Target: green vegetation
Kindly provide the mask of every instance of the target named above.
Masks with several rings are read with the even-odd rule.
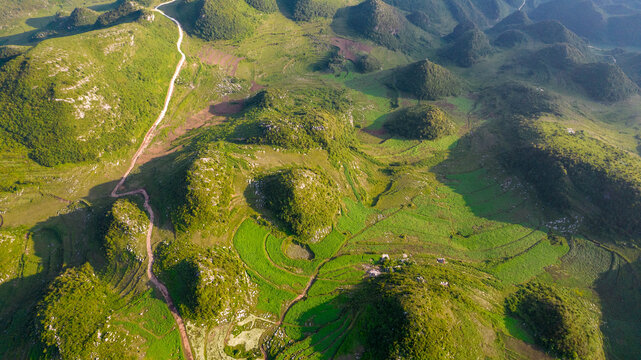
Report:
[[[428,60],[423,60],[408,65],[396,70],[394,76],[394,83],[397,88],[401,90],[409,93],[420,100],[435,100],[447,96],[456,96],[461,90],[461,83],[455,76],[446,69]]]
[[[175,217],[174,226],[181,231],[196,230],[203,230],[218,224],[223,224],[228,220],[231,197],[233,189],[232,184],[229,180],[229,174],[232,169],[232,164],[223,144],[213,144],[204,150],[200,151],[187,171],[184,182],[184,204],[179,208]]]
[[[563,0],[539,5],[536,9],[529,14],[534,20],[557,20],[574,32],[583,37],[598,40],[603,39],[605,34],[606,20],[605,14],[591,1],[569,1]]]
[[[471,29],[456,37],[453,44],[444,51],[444,56],[458,65],[462,67],[469,67],[480,61],[485,56],[491,52],[491,48],[487,36],[481,31],[477,29]]]
[[[21,46],[16,46],[9,45],[5,46],[0,46],[0,66],[6,62],[20,55],[21,55],[29,49],[29,47]]]
[[[568,43],[577,46],[582,46],[584,43],[579,37],[557,21],[542,21],[526,26],[523,30],[534,39],[546,44],[561,43]]]
[[[491,28],[488,32],[496,34],[511,30],[520,29],[528,25],[532,24],[531,20],[525,12],[518,10],[503,19]]]
[[[453,134],[455,130],[455,126],[444,111],[433,105],[422,104],[403,109],[396,113],[389,121],[385,123],[385,128],[389,131],[407,138],[413,138],[429,140],[435,140],[445,136]]]
[[[247,308],[252,302],[251,282],[241,261],[232,250],[220,247],[215,247],[187,259],[186,267],[187,273],[181,274],[188,290],[187,305],[181,308],[181,312],[189,318],[207,322],[214,321],[229,321],[233,319],[239,310]]]
[[[527,43],[528,39],[527,35],[521,31],[512,29],[513,30],[508,30],[498,35],[494,41],[494,45],[505,48],[512,48],[518,45],[522,44]]]
[[[593,310],[587,306],[586,302],[568,291],[555,286],[534,282],[530,282],[520,287],[516,292],[506,299],[506,307],[509,312],[523,320],[533,334],[537,342],[554,354],[566,359],[604,359],[602,335],[598,327],[599,320]]]
[[[339,155],[351,142],[352,123],[351,116],[351,102],[345,90],[338,90],[330,88],[323,89],[307,89],[295,92],[276,89],[261,90],[249,103],[250,108],[243,116],[238,127],[242,129],[247,124],[255,128],[258,136],[248,139],[250,142],[263,143],[291,149],[301,149],[322,148],[327,150],[334,155]]]
[[[509,166],[519,170],[523,175],[534,184],[543,199],[560,207],[585,208],[585,204],[577,207],[576,204],[592,203],[602,210],[597,214],[586,213],[597,221],[605,220],[622,230],[637,233],[641,230],[641,223],[633,215],[641,205],[641,180],[638,175],[641,170],[641,159],[635,156],[589,136],[582,131],[576,132],[552,122],[540,121],[522,120],[517,122],[516,128],[508,127],[508,131],[518,134],[515,140],[515,148],[506,161]]]
[[[634,358],[641,350],[635,335],[640,333],[638,269],[641,195],[640,97],[627,92],[622,74],[594,69],[574,78],[597,61],[615,63],[627,73],[637,74],[636,52],[593,48],[558,22],[533,23],[519,8],[518,0],[183,0],[161,7],[187,29],[180,49],[187,54],[165,116],[120,190],[146,189],[155,218],[151,225],[138,196],[116,200],[107,196],[130,163],[133,150],[158,115],[178,59],[175,24],[157,12],[150,17],[155,0],[95,4],[93,0],[41,0],[48,8],[39,11],[31,0],[24,0],[17,26],[0,24],[2,44],[26,44],[30,47],[4,46],[0,81],[0,283],[0,358],[184,359],[180,333],[163,295],[147,280],[145,242],[149,230],[154,274],[165,284],[186,326],[194,357],[267,357],[273,359],[512,359],[545,358],[540,347],[532,346],[544,333],[517,311],[524,296],[505,298],[527,280],[572,288],[540,300],[562,315],[560,345],[590,348],[594,357]],[[626,101],[592,101],[581,95],[584,87],[621,95]],[[560,346],[550,351],[552,356],[591,358],[575,350],[561,354]],[[7,0],[0,9],[15,9],[14,0]],[[606,38],[592,45],[610,48]],[[566,326],[575,315],[577,327]],[[101,16],[105,27],[93,25]]]
[[[560,43],[543,47],[530,56],[531,57],[530,61],[534,61],[552,68],[563,70],[571,69],[575,65],[587,62],[588,58],[584,53],[577,48],[567,43]]]
[[[80,267],[68,269],[54,280],[49,286],[47,294],[40,303],[38,310],[38,327],[42,341],[46,346],[53,347],[63,358],[82,357],[88,357],[95,346],[95,340],[100,339],[100,334],[96,334],[107,318],[114,300],[113,296],[107,288],[94,273],[93,269],[88,263]]]
[[[315,18],[331,18],[342,4],[338,1],[326,0],[289,0],[293,14],[293,18],[297,21],[309,21]]]
[[[578,66],[572,74],[574,81],[580,85],[592,99],[599,101],[611,103],[624,100],[637,93],[639,89],[618,66],[606,63],[592,63]]]
[[[429,16],[424,12],[419,10],[411,13],[406,16],[407,20],[409,20],[411,23],[425,31],[430,31],[431,22]]]
[[[425,34],[421,35],[414,30],[407,19],[395,8],[387,4],[381,0],[367,0],[356,6],[349,8],[348,17],[347,21],[352,28],[362,36],[390,49],[395,50],[400,50],[407,52],[420,51],[421,45],[426,46],[430,43]]]
[[[244,0],[202,0],[202,6],[198,17],[193,28],[196,35],[206,40],[224,40],[241,39],[249,36],[254,30],[259,18],[255,8],[250,7]]]
[[[536,117],[547,113],[552,114],[560,114],[560,108],[555,97],[541,88],[537,88],[523,83],[515,82],[508,82],[503,84],[490,87],[484,90],[481,95],[481,102],[485,107],[488,112],[500,115],[506,117],[520,116],[527,117]]]
[[[608,18],[607,29],[607,33],[609,40],[618,45],[624,45],[637,46],[641,45],[641,37],[639,36],[641,15],[639,14],[631,14],[627,13],[626,16],[613,16]]]
[[[78,28],[95,25],[97,21],[99,14],[93,10],[86,8],[82,7],[80,8],[76,8],[70,15],[67,21],[67,26],[71,28]]]
[[[355,64],[359,71],[363,73],[368,73],[377,71],[381,70],[382,66],[381,62],[374,56],[370,54],[359,57],[357,63]]]
[[[107,257],[110,261],[124,261],[133,260],[141,262],[146,258],[146,235],[149,224],[149,220],[145,212],[135,204],[126,199],[118,199],[112,206],[107,216],[107,228],[104,240],[104,246],[106,251]]]
[[[448,268],[405,266],[399,271],[383,275],[367,284],[363,293],[355,296],[354,303],[365,308],[360,324],[366,344],[364,359],[438,359],[450,357],[458,359],[475,359],[490,355],[495,345],[484,339],[484,333],[493,332],[490,325],[481,319],[484,313],[471,293],[477,290],[482,297],[491,297],[491,291],[482,280],[467,273]]]
[[[172,51],[176,35],[174,29],[168,26],[166,20],[159,20],[147,25],[133,23],[89,33],[47,40],[5,64],[0,70],[0,136],[3,140],[17,142],[27,149],[30,157],[41,165],[50,166],[98,159],[104,152],[132,146],[155,118],[160,108],[166,92],[165,79],[171,76],[177,55]],[[144,98],[135,94],[148,94]]]
[[[263,177],[260,181],[260,190],[265,198],[267,208],[272,211],[277,218],[285,223],[292,232],[306,240],[317,241],[330,231],[335,216],[338,210],[338,199],[331,181],[323,173],[307,168],[292,168]]]
[[[103,14],[97,17],[96,25],[103,27],[113,25],[120,21],[124,18],[138,12],[139,6],[135,2],[126,0],[120,2],[118,6],[114,9]],[[73,16],[73,12],[70,21],[78,18]],[[85,12],[87,11],[83,12],[85,16],[90,15]],[[77,13],[75,15],[83,15]]]
[[[272,13],[278,11],[278,6],[276,0],[246,0],[247,3],[258,10],[264,12],[268,13]]]
[[[251,305],[253,301],[252,289],[253,285],[242,263],[233,251],[227,248],[217,246],[205,249],[196,246],[183,238],[161,244],[157,250],[157,260],[154,265],[161,278],[166,283],[175,302],[182,315],[190,319],[208,323],[212,322],[231,321],[239,310]]]

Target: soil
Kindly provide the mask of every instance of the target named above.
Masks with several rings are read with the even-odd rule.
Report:
[[[340,49],[338,53],[350,61],[355,62],[358,60],[359,54],[364,53],[370,54],[372,48],[365,44],[344,38],[340,37],[333,37],[330,41],[332,45],[336,46]]]
[[[237,70],[240,63],[244,58],[237,57],[214,48],[210,46],[206,46],[199,52],[198,57],[205,63],[211,65],[216,65],[223,69],[227,74],[231,76],[235,76]]]

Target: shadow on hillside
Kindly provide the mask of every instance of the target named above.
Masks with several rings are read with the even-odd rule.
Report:
[[[290,19],[293,19],[292,6],[291,4],[293,0],[276,0],[276,2],[280,12],[286,17]]]
[[[126,274],[131,275],[127,269],[115,269],[110,266],[105,258],[101,237],[104,230],[107,211],[115,200],[108,196],[118,181],[112,181],[96,185],[90,189],[87,198],[73,202],[51,195],[62,203],[58,214],[37,224],[26,231],[33,244],[25,238],[25,251],[11,280],[0,283],[0,359],[27,358],[30,353],[40,355],[44,346],[40,343],[36,325],[37,304],[45,294],[48,284],[66,268],[78,266],[89,262],[97,273],[105,275],[105,280],[110,282]],[[176,193],[171,189],[183,179],[174,173],[176,169],[167,165],[175,162],[181,164],[176,158],[177,154],[169,154],[150,161],[128,179],[122,192],[136,188],[141,181],[149,182],[146,187],[152,198],[152,206],[154,210],[165,209]],[[155,226],[165,230],[174,231],[167,216],[156,217]],[[140,195],[128,197],[140,206],[143,200]],[[174,182],[165,180],[173,177],[179,179]],[[156,210],[156,214],[169,212]]]
[[[641,333],[641,290],[641,259],[633,263],[624,262],[601,275],[595,284],[595,289],[601,301],[601,310],[603,314],[601,329],[604,335],[606,347],[609,353],[608,359],[634,359],[641,353],[641,344],[639,337]]]
[[[488,220],[521,225],[533,230],[551,231],[568,237],[581,234],[583,228],[571,223],[552,224],[550,220],[571,219],[569,214],[545,205],[527,183],[504,169],[496,159],[505,150],[505,137],[511,134],[501,134],[500,124],[487,123],[476,128],[460,139],[455,148],[451,149],[449,158],[431,169],[440,181],[463,197],[467,207],[477,216]],[[600,308],[603,315],[601,330],[604,336],[608,359],[631,359],[641,353],[641,344],[638,337],[641,332],[641,260],[631,264],[621,259],[602,275],[592,285],[600,300]],[[588,272],[594,265],[587,263],[582,265]],[[611,253],[613,258],[620,258],[617,254]],[[458,234],[466,237],[470,234]]]
[[[92,31],[111,27],[130,22],[134,20],[131,16],[126,16],[122,19],[111,24],[105,27],[91,26],[86,26],[72,30],[68,30],[64,28],[56,26],[57,15],[38,17],[26,19],[24,23],[36,29],[21,33],[0,37],[0,46],[7,45],[34,46],[43,41],[48,39],[72,36]],[[117,7],[118,1],[112,3],[88,7],[91,9],[102,12],[111,10]]]
[[[299,314],[293,319],[284,318],[287,325],[281,327],[279,331],[283,331],[287,328],[297,328],[300,336],[295,342],[286,344],[278,343],[277,339],[272,338],[272,342],[277,345],[270,348],[269,359],[284,358],[296,358],[311,354],[323,354],[322,358],[334,359],[342,345],[350,338],[354,347],[354,341],[362,341],[362,337],[353,335],[362,331],[357,325],[360,312],[366,305],[367,301],[364,297],[364,290],[367,286],[367,282],[362,282],[347,290],[338,288],[322,296],[326,296],[332,293],[338,296],[325,302],[321,302]],[[315,297],[310,298],[304,297],[301,302],[307,301],[314,302]],[[294,322],[290,325],[288,321]]]
[[[105,263],[100,246],[97,241],[98,221],[97,211],[80,201],[69,204],[61,209],[58,215],[37,224],[28,230],[24,238],[14,240],[24,240],[24,249],[13,279],[0,284],[0,358],[7,359],[27,358],[28,353],[42,349],[36,330],[36,305],[43,296],[49,283],[67,267],[76,266],[89,262],[95,269],[101,269]]]

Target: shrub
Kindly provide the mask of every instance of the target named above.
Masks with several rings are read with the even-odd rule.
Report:
[[[456,128],[445,112],[433,105],[420,104],[401,110],[393,116],[391,120],[385,123],[385,128],[392,133],[400,135],[407,138],[412,138],[430,140],[434,140],[447,135],[453,134]]]
[[[578,47],[584,44],[584,43],[577,35],[573,33],[560,23],[557,21],[543,21],[532,24],[528,26],[524,27],[524,31],[533,38],[539,41],[547,44],[560,43],[568,43]]]
[[[481,58],[487,55],[492,51],[487,36],[481,31],[477,29],[473,29],[465,32],[457,37],[453,44],[444,51],[444,56],[458,65],[462,67],[469,67],[480,61]]]
[[[99,14],[91,9],[81,7],[75,9],[71,14],[66,22],[67,27],[71,29],[76,28],[84,27],[94,25],[98,18]]]
[[[410,13],[411,14],[406,15],[407,20],[409,21],[416,26],[424,30],[425,31],[429,31],[430,29],[431,22],[429,17],[425,12],[418,10]]]
[[[278,11],[278,6],[276,2],[276,0],[245,0],[249,5],[260,11],[268,13],[272,13]]]
[[[107,257],[109,261],[126,260],[132,258],[141,263],[146,258],[146,236],[149,223],[149,219],[144,211],[140,209],[137,205],[126,199],[119,199],[113,205],[107,216],[107,229],[104,239],[104,245]]]
[[[0,66],[6,62],[26,52],[30,48],[25,46],[6,45],[4,46],[0,46]]]
[[[396,87],[401,90],[409,93],[422,100],[435,100],[447,96],[454,96],[459,94],[461,86],[459,80],[446,69],[427,60],[422,60],[403,67],[397,70],[394,76],[394,82]]]
[[[76,268],[70,268],[60,275],[48,286],[46,296],[38,303],[37,320],[41,339],[46,346],[54,347],[62,358],[89,358],[89,352],[96,338],[96,332],[102,325],[108,316],[113,299],[111,293],[95,274],[93,269],[88,263]]]
[[[382,70],[382,64],[375,56],[367,54],[369,55],[364,55],[359,57],[355,65],[359,71],[363,73],[367,73]]]
[[[519,30],[514,30],[509,30],[505,31],[498,35],[494,41],[494,45],[505,48],[512,48],[520,44],[528,43],[528,38],[526,34]]]
[[[337,7],[330,3],[326,0],[294,0],[293,7],[293,16],[296,21],[309,21],[314,18],[322,17],[327,18],[331,17],[335,14]]]
[[[605,17],[601,10],[591,1],[571,1],[566,0],[564,1],[554,1],[541,4],[533,11],[529,15],[536,20],[557,20],[574,32],[581,36],[593,39],[599,39],[603,40],[603,35],[605,35],[606,22]]]
[[[241,123],[256,125],[258,135],[248,141],[267,144],[293,149],[301,149],[322,148],[327,150],[332,156],[341,154],[351,141],[352,130],[351,101],[347,98],[345,90],[337,90],[329,88],[311,89],[299,91],[294,94],[274,89],[264,90],[257,94],[255,98],[249,102],[250,107]]]
[[[420,267],[416,265],[401,265],[401,269],[395,268],[393,272],[384,274],[365,283],[362,290],[353,296],[353,304],[361,313],[361,335],[364,340],[365,358],[370,359],[468,359],[491,358],[495,345],[484,340],[481,334],[493,333],[492,329],[483,325],[479,318],[484,311],[478,305],[478,295],[489,297],[492,292],[488,286],[475,277],[464,272],[430,266]]]
[[[619,67],[613,64],[603,63],[592,63],[590,64],[584,64],[577,66],[572,75],[573,80],[583,88],[592,99],[603,102],[610,103],[621,101],[626,99],[638,92],[639,88],[631,81]]]
[[[400,37],[405,35],[406,19],[396,9],[380,0],[367,0],[354,7],[350,8],[348,15],[348,22],[352,28],[365,37],[388,48],[396,50],[401,49],[402,45]]]
[[[608,18],[607,25],[607,31],[609,40],[618,45],[637,46],[641,46],[641,16],[638,12],[631,15],[621,16],[613,16]]]
[[[255,13],[256,10],[252,8],[243,0],[204,0],[197,20],[195,24],[195,34],[200,37],[206,40],[225,40],[240,39],[249,36],[254,30],[258,19]]]
[[[602,227],[606,227],[619,232],[637,234],[641,233],[641,222],[636,215],[641,208],[641,159],[604,142],[587,136],[581,132],[574,132],[555,123],[522,119],[505,128],[507,137],[513,140],[514,148],[507,157],[507,166],[517,170],[534,185],[541,197],[549,204],[564,208],[578,204],[583,204],[572,209],[582,212],[584,216],[590,217]],[[588,202],[595,206],[584,206]]]
[[[181,314],[189,319],[210,324],[214,324],[233,320],[238,313],[252,304],[255,290],[245,270],[244,265],[232,249],[219,246],[214,246],[208,249],[201,248],[194,244],[189,238],[183,237],[161,243],[156,250],[156,260],[154,264],[154,270],[167,286]]]
[[[187,282],[188,293],[187,302],[180,310],[189,318],[210,323],[219,323],[223,321],[232,321],[238,314],[239,310],[245,309],[253,302],[252,295],[255,291],[251,291],[252,283],[246,272],[243,264],[233,250],[217,246],[206,250],[201,251],[186,260],[187,276],[182,279]]]
[[[566,43],[555,44],[546,46],[537,51],[533,54],[528,56],[530,60],[550,67],[562,70],[572,69],[577,64],[583,63],[587,61],[587,58],[582,51],[571,45]]]
[[[202,230],[217,224],[223,223],[228,220],[230,203],[233,190],[229,175],[232,170],[226,153],[223,147],[219,145],[211,145],[206,149],[199,152],[185,175],[184,187],[185,199],[183,204],[178,211],[175,223],[177,229],[182,231],[193,230]]]
[[[518,30],[522,29],[526,26],[531,24],[532,22],[526,13],[522,11],[517,10],[502,20],[490,29],[490,33],[495,34],[503,32],[510,30]]]
[[[332,183],[326,176],[319,172],[308,168],[291,168],[260,178],[260,190],[264,197],[267,208],[274,213],[277,218],[287,225],[292,232],[306,240],[318,241],[331,230],[331,226],[338,210],[338,199]]]
[[[538,343],[549,351],[565,359],[604,359],[602,335],[598,327],[599,322],[592,309],[588,308],[585,302],[581,301],[566,290],[550,285],[534,282],[530,282],[522,286],[505,300],[507,311],[523,320],[530,330]]]
[[[131,1],[121,1],[119,5],[114,9],[102,14],[97,18],[96,25],[103,27],[112,25],[118,22],[127,16],[131,15],[139,10],[139,6],[135,2]]]
[[[67,120],[72,117],[72,106],[64,102],[51,101],[56,91],[55,81],[49,78],[41,79],[44,83],[32,82],[32,77],[37,71],[28,59],[23,57],[19,57],[4,65],[0,71],[0,125],[16,141],[30,149],[29,156],[41,165],[52,166],[62,163],[84,161],[96,158],[95,150],[78,143],[74,137],[72,127]]]
[[[507,82],[502,84],[490,87],[484,90],[481,94],[480,100],[490,114],[499,114],[502,116],[519,116],[528,117],[539,116],[545,113],[556,114],[560,114],[560,108],[555,97],[540,88],[536,88],[519,82]]]

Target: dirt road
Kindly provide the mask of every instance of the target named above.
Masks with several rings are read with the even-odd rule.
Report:
[[[185,61],[186,57],[181,49],[181,45],[183,40],[183,31],[179,22],[175,19],[167,15],[158,8],[174,2],[178,0],[172,0],[159,5],[154,10],[166,17],[175,23],[178,29],[179,37],[176,44],[178,52],[181,54],[181,58],[171,79],[165,100],[164,107],[156,120],[146,134],[140,146],[131,160],[129,167],[111,193],[111,197],[116,198],[133,195],[141,195],[144,199],[144,207],[149,216],[149,223],[146,238],[146,245],[148,262],[147,265],[147,275],[153,285],[159,290],[167,304],[174,318],[180,333],[181,341],[184,355],[187,360],[193,360],[193,355],[183,320],[176,308],[166,286],[157,278],[153,272],[153,266],[154,258],[151,240],[155,218],[153,210],[150,205],[150,199],[148,194],[144,188],[137,189],[123,193],[117,193],[122,186],[137,163],[138,159],[149,145],[154,135],[156,129],[165,117],[168,107],[173,95],[176,80]]]

